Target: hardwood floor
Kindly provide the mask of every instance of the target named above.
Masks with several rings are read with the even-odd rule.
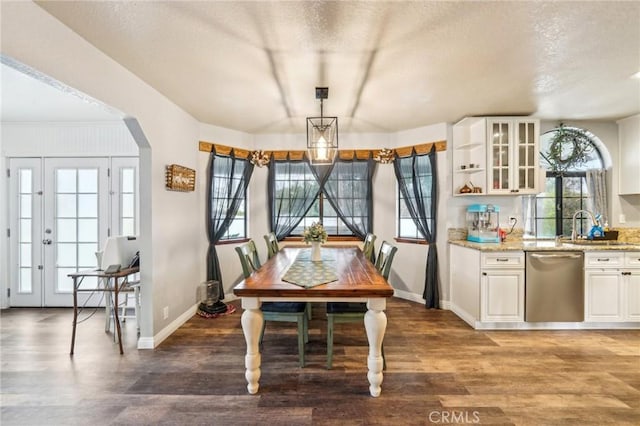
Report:
[[[69,356],[72,313],[70,309],[13,309],[1,311],[1,425],[103,425],[109,424],[196,425],[337,425],[507,424],[530,425],[640,424],[640,331],[474,331],[449,311],[426,310],[422,305],[394,298],[388,304],[388,326],[384,344],[387,364],[380,398],[369,397],[366,375],[367,343],[363,328],[357,324],[336,324],[333,370],[326,370],[326,322],[322,306],[315,307],[307,350],[307,368],[298,368],[295,325],[269,322],[265,335],[260,393],[248,396],[244,374],[245,344],[240,324],[240,308],[232,315],[215,319],[193,318],[154,350],[135,350],[135,324],[130,320],[125,327],[125,354],[121,356],[111,334],[104,333],[104,314],[101,310],[79,326],[74,357]]]

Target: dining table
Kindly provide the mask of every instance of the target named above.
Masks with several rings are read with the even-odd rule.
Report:
[[[241,321],[247,347],[245,361],[247,388],[250,395],[258,392],[261,373],[261,356],[259,346],[259,340],[264,321],[261,305],[264,302],[365,302],[367,306],[364,322],[369,348],[367,361],[370,396],[376,397],[380,396],[383,377],[382,345],[387,323],[385,311],[387,298],[393,296],[394,290],[357,246],[337,245],[325,245],[321,247],[321,261],[311,261],[311,248],[303,245],[283,247],[257,270],[234,287],[233,293],[241,299],[243,311]]]

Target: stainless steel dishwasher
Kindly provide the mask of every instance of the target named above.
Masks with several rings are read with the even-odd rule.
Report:
[[[537,252],[526,252],[525,287],[525,322],[580,322],[584,320],[584,285],[583,270],[584,257],[582,252],[568,251],[541,251]]]

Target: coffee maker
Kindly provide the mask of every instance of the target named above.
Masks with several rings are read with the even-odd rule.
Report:
[[[491,204],[474,204],[467,207],[466,219],[468,232],[467,239],[469,241],[484,243],[493,242],[500,242],[499,233],[499,206],[495,206]]]

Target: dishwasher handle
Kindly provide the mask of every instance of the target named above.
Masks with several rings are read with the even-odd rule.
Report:
[[[556,253],[552,254],[534,253],[530,253],[529,255],[534,258],[543,259],[577,259],[582,257],[582,253],[561,253],[563,254]]]

